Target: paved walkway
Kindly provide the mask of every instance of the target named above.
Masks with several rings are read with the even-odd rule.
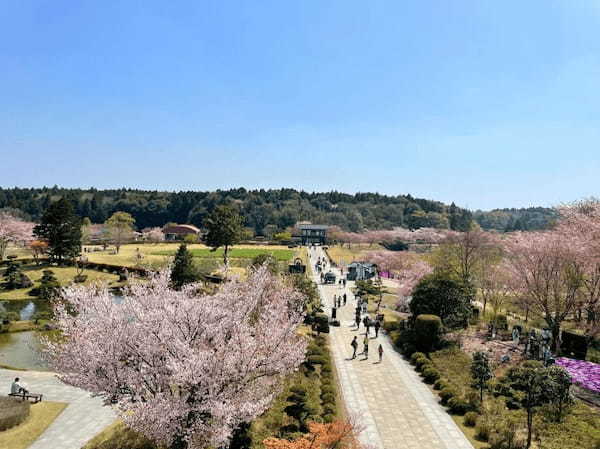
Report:
[[[19,377],[27,386],[31,392],[44,394],[44,400],[61,402],[65,402],[69,404],[57,418],[46,430],[28,449],[80,449],[83,445],[115,420],[117,416],[110,407],[103,407],[101,399],[92,397],[85,391],[62,383],[53,373],[28,371],[16,371],[0,369],[0,387],[8,392],[14,378]]]
[[[331,327],[330,344],[338,373],[345,405],[349,412],[358,416],[366,428],[361,435],[361,440],[372,447],[382,449],[474,449],[451,418],[438,402],[437,398],[422,381],[411,365],[407,362],[394,350],[387,337],[380,334],[379,338],[375,339],[373,329],[369,347],[369,359],[365,361],[362,355],[351,361],[352,350],[350,344],[354,335],[358,336],[359,348],[358,352],[362,351],[362,341],[364,337],[364,328],[361,323],[360,331],[356,331],[354,324],[354,314],[356,303],[350,290],[354,283],[349,281],[345,291],[348,296],[347,305],[337,310],[337,317],[341,323],[341,327]],[[334,295],[344,294],[344,290],[335,285],[318,285],[326,311],[330,314]],[[327,257],[322,249],[309,250],[313,269],[318,257]],[[378,363],[377,347],[383,344],[384,354],[382,363]],[[339,280],[339,270],[333,269],[336,274]]]

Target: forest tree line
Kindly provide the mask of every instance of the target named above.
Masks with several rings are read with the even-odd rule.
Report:
[[[336,225],[345,230],[354,232],[399,227],[414,229],[425,227],[462,230],[474,220],[484,229],[503,231],[544,229],[554,222],[556,216],[554,209],[545,208],[507,209],[474,212],[437,201],[412,197],[410,194],[393,196],[371,193],[350,194],[335,192],[312,193],[291,189],[249,190],[242,188],[228,190],[167,192],[126,189],[103,190],[93,189],[65,189],[54,186],[39,188],[0,188],[0,209],[18,210],[24,218],[37,221],[50,204],[62,197],[72,202],[79,217],[87,217],[94,223],[103,223],[116,211],[128,212],[133,216],[139,229],[164,225],[169,222],[194,224],[199,227],[216,206],[223,204],[232,204],[244,219],[245,226],[253,229],[256,234],[263,235],[286,229],[299,221]]]

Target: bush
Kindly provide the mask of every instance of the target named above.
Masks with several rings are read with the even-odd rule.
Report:
[[[323,408],[325,416],[326,415],[331,414],[331,415],[335,415],[336,411],[336,408],[334,403],[324,403]]]
[[[414,329],[417,347],[425,352],[429,352],[435,349],[440,344],[440,336],[442,327],[442,323],[440,317],[435,315],[421,314],[416,317]]]
[[[508,328],[508,321],[506,315],[501,314],[497,315],[494,321],[494,322],[496,329],[505,330],[509,329]]]
[[[308,364],[313,365],[323,365],[327,362],[324,356],[320,355],[310,355],[307,360]]]
[[[21,401],[17,399],[9,397],[0,397],[0,431],[7,430],[20,424],[26,420],[30,413],[30,403],[27,401]]]
[[[412,354],[410,358],[412,364],[415,365],[419,359],[427,359],[426,355],[424,353],[420,352],[416,352]]]
[[[459,415],[464,415],[469,409],[469,404],[465,399],[455,396],[450,398],[447,403],[451,413]]]
[[[329,333],[329,319],[327,315],[325,314],[316,314],[315,317],[314,330],[319,333]]]
[[[435,368],[431,366],[424,369],[422,374],[423,374],[424,381],[429,384],[431,384],[438,380],[440,378],[440,374],[439,373]]]
[[[397,321],[384,321],[383,325],[383,329],[388,333],[399,330],[399,322]]]
[[[333,414],[325,414],[323,417],[323,421],[327,423],[332,423],[335,419],[335,415]]]
[[[322,365],[321,372],[322,373],[328,376],[330,375],[332,371],[332,367],[330,363],[328,362],[326,362],[326,363]]]
[[[449,400],[453,398],[455,395],[455,391],[452,389],[448,387],[449,388],[445,388],[440,391],[439,395],[441,399],[441,403],[444,405],[448,404]]]
[[[77,283],[83,283],[87,280],[88,276],[86,275],[76,275],[74,278],[74,282]]]
[[[436,380],[434,384],[434,389],[437,390],[442,390],[448,387],[450,387],[449,386],[448,382],[444,379],[443,379],[439,378],[441,379]]]
[[[327,394],[329,394],[334,395],[335,391],[333,387],[329,384],[322,384],[321,389],[321,393],[323,396]]]
[[[586,359],[587,352],[589,344],[589,338],[583,335],[580,335],[570,331],[562,331],[561,344],[561,351],[565,356],[574,358],[582,360]]]
[[[331,403],[335,403],[335,396],[331,393],[325,393],[327,394],[322,394],[321,399],[324,403],[328,403],[327,402]]]
[[[476,425],[479,415],[475,412],[467,412],[464,417],[464,422],[465,426],[469,427],[473,427]]]
[[[488,418],[484,416],[479,416],[476,422],[476,426],[475,437],[482,441],[488,441],[492,432],[492,426]]]
[[[433,366],[431,360],[430,360],[426,358],[422,359],[419,359],[416,364],[416,367],[419,372],[423,372],[425,368],[432,366]]]

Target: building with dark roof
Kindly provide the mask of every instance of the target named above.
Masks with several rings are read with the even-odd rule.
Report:
[[[327,242],[327,231],[329,226],[325,225],[305,224],[298,224],[297,228],[300,230],[300,238],[303,245],[310,245],[314,244],[325,245]]]

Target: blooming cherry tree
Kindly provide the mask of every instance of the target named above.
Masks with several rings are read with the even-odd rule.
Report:
[[[154,243],[158,243],[163,241],[165,240],[165,236],[162,229],[159,227],[155,227],[151,228],[147,228],[142,231],[143,238],[147,241]]]
[[[64,338],[60,343],[45,341],[45,352],[53,368],[66,383],[83,388],[116,404],[122,418],[128,425],[161,445],[173,448],[193,448],[220,447],[226,443],[235,427],[260,415],[279,391],[282,377],[292,371],[303,361],[306,343],[296,332],[302,320],[303,295],[270,274],[266,267],[261,267],[249,275],[246,281],[233,280],[226,283],[213,295],[199,293],[199,285],[191,284],[176,292],[169,287],[169,272],[163,271],[145,282],[133,281],[124,293],[122,302],[117,304],[106,286],[72,286],[63,291],[63,301],[55,305],[56,322]]]
[[[33,239],[32,233],[34,225],[33,223],[27,222],[6,213],[0,213],[0,260],[3,260],[9,244],[26,243]]]

